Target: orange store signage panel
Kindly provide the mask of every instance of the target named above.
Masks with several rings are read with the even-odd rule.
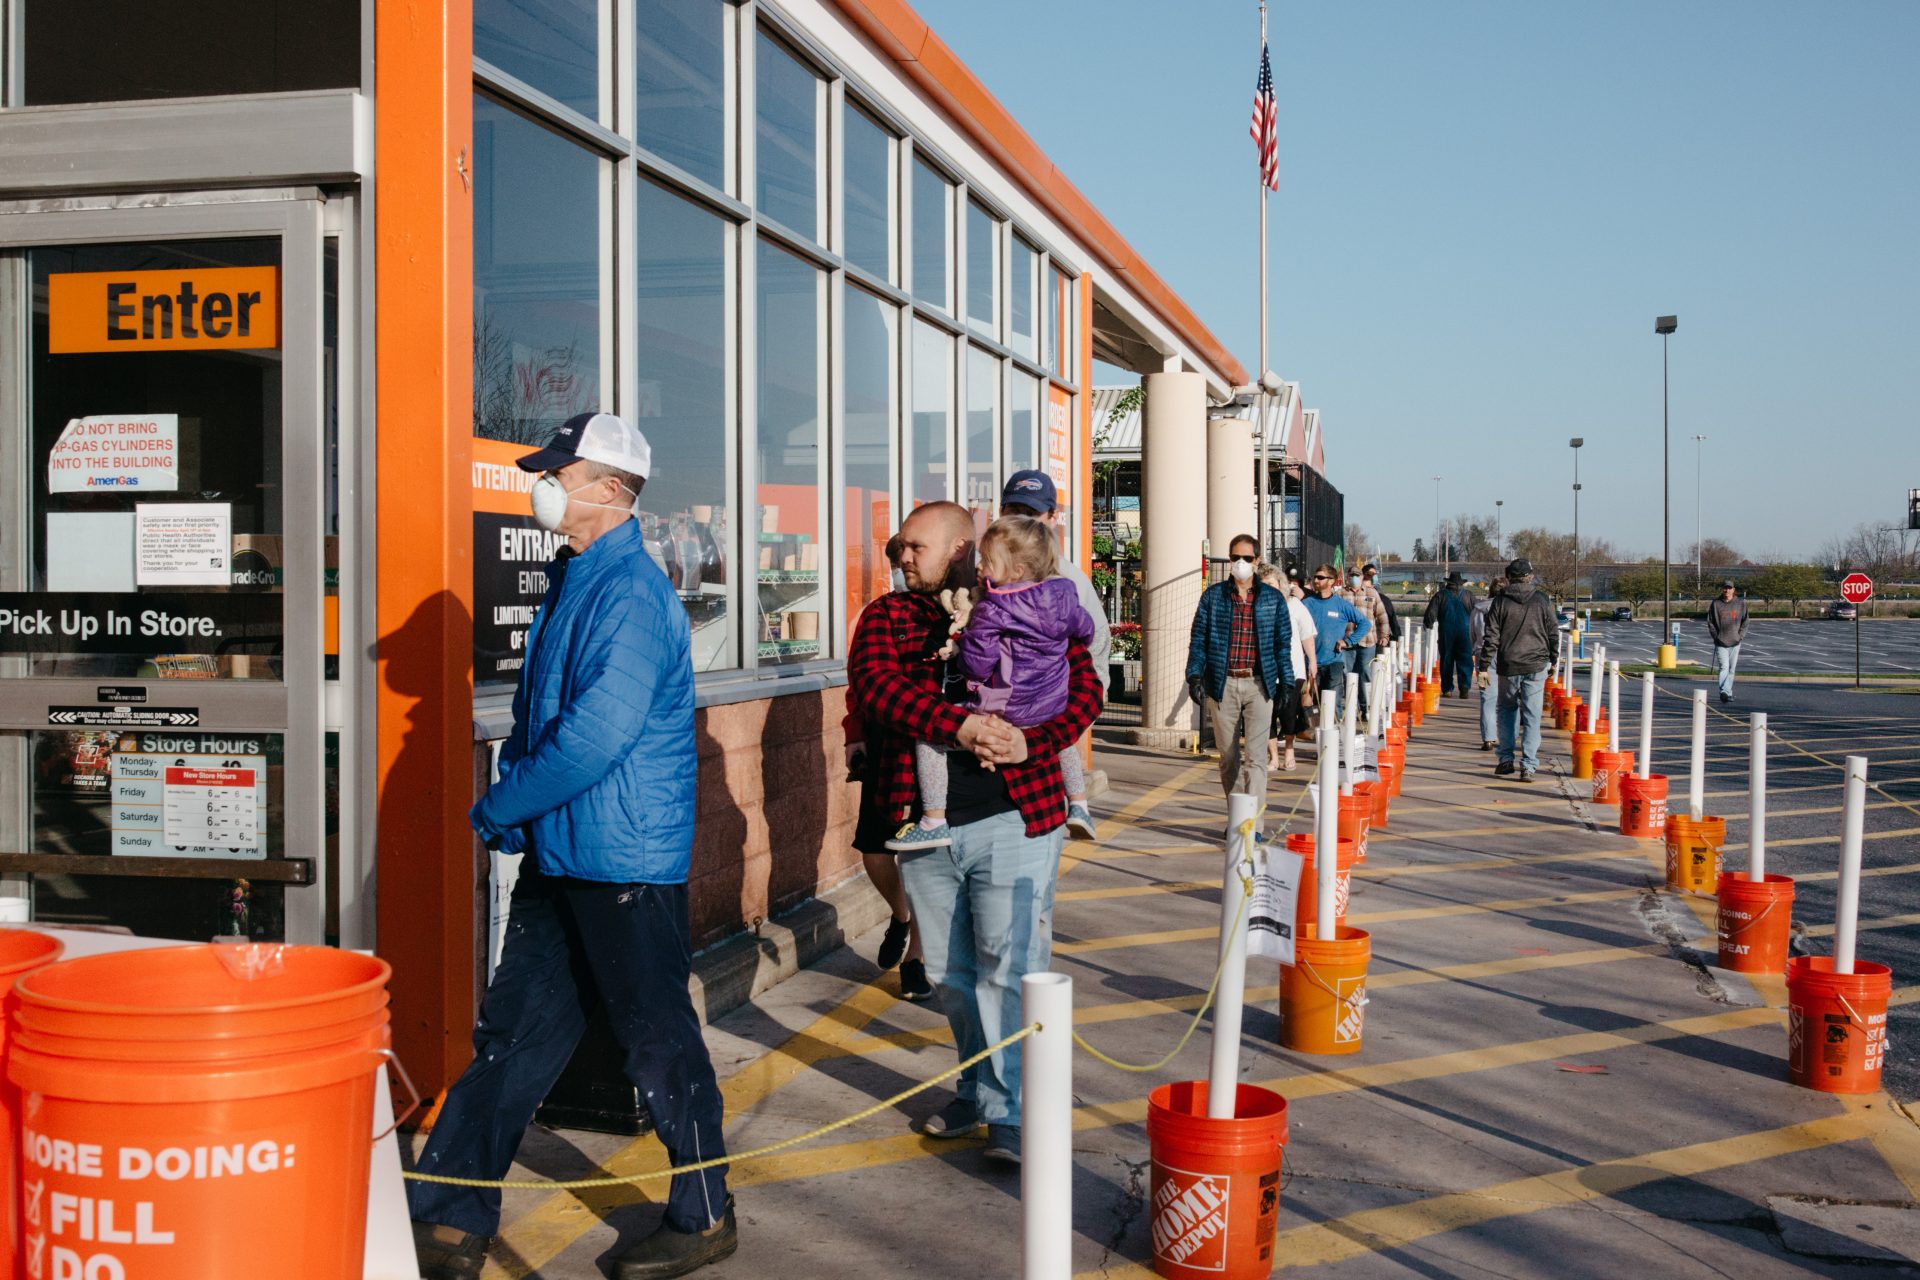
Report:
[[[49,278],[49,350],[54,354],[100,352],[255,348],[270,349],[279,347],[279,269],[275,267],[243,267],[163,271],[132,271],[52,274]]]

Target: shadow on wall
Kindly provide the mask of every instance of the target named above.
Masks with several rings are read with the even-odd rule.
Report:
[[[1181,730],[1194,729],[1197,715],[1187,694],[1185,674],[1193,619],[1206,584],[1204,575],[1196,570],[1160,585],[1146,595],[1142,639],[1143,705],[1155,722],[1149,727]]]

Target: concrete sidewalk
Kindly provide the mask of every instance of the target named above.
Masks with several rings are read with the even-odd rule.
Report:
[[[1352,1057],[1310,1058],[1278,1047],[1277,972],[1258,961],[1248,972],[1242,1077],[1286,1095],[1292,1121],[1276,1254],[1278,1270],[1342,1276],[1887,1276],[1920,1253],[1920,1131],[1882,1095],[1843,1101],[1786,1084],[1781,983],[1753,983],[1708,967],[1713,904],[1665,891],[1658,846],[1613,834],[1611,811],[1592,811],[1565,773],[1566,736],[1549,733],[1535,785],[1493,779],[1469,702],[1452,701],[1413,736],[1404,791],[1355,880],[1351,920],[1374,934],[1364,1049]],[[1212,761],[1119,746],[1098,753],[1114,787],[1101,803],[1102,845],[1069,844],[1055,914],[1056,968],[1075,977],[1078,1032],[1116,1058],[1147,1062],[1169,1050],[1199,1004],[1214,970],[1224,807]],[[709,1274],[832,1280],[856,1274],[974,1279],[1018,1275],[1019,1176],[984,1163],[977,1142],[932,1143],[907,1131],[948,1097],[944,1086],[811,1144],[736,1168],[741,1251]],[[894,976],[874,972],[875,933],[710,1027],[735,1151],[778,1141],[858,1111],[954,1063],[939,1013],[897,1001]],[[1081,1276],[1149,1276],[1145,1095],[1157,1083],[1206,1075],[1206,1026],[1166,1070],[1142,1077],[1076,1055],[1075,1271]],[[663,1182],[605,1192],[512,1191],[491,1276],[594,1277],[619,1245],[653,1225]],[[658,1143],[534,1129],[515,1175],[559,1179],[661,1167]],[[1270,813],[1285,814],[1306,780],[1311,748],[1299,773],[1275,776]],[[1745,810],[1741,779],[1714,777],[1708,808]],[[1896,1005],[1915,1001],[1914,974],[1895,972]]]

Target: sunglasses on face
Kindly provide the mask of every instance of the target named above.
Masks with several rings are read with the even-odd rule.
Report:
[[[1324,575],[1319,575],[1317,574],[1313,576],[1312,581],[1317,582],[1324,582],[1333,581],[1335,580]]]
[[[1237,554],[1230,557],[1233,562],[1254,563],[1257,561],[1257,556],[1248,554]]]

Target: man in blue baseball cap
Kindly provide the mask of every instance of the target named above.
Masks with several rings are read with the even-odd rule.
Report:
[[[1014,472],[1003,485],[1000,514],[1030,515],[1040,519],[1055,530],[1056,542],[1061,539],[1057,486],[1045,471],[1027,469]],[[1088,653],[1102,686],[1103,699],[1107,690],[1111,652],[1111,633],[1104,603],[1079,564],[1063,553],[1058,560],[1057,575],[1074,582],[1080,603],[1094,623],[1094,636]],[[1083,765],[1076,749],[1061,756],[1063,777],[1068,793],[1067,829],[1073,837],[1091,841],[1097,840],[1097,832],[1090,811]]]

